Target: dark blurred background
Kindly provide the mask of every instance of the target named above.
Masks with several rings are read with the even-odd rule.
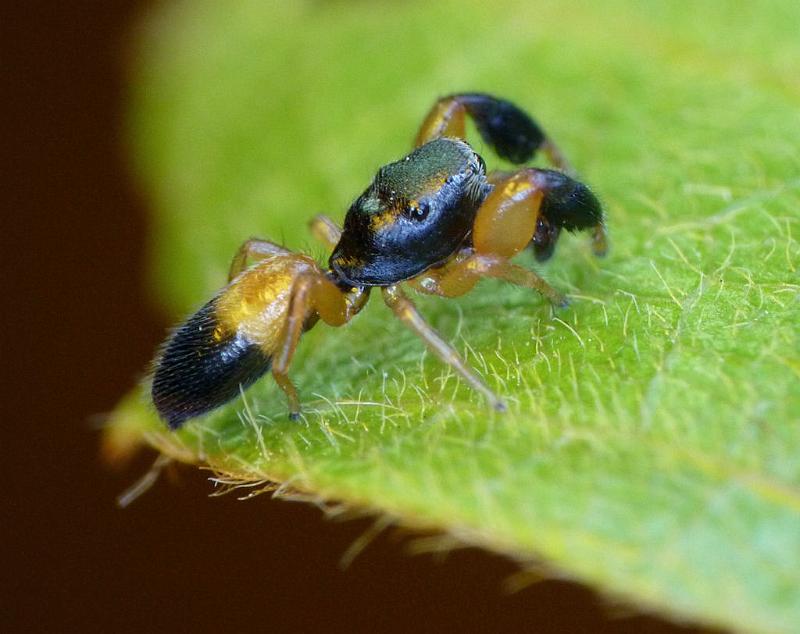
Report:
[[[130,28],[152,3],[136,0],[83,3],[32,1],[4,5],[0,18],[3,83],[3,213],[4,303],[2,337],[4,428],[5,497],[0,624],[1,631],[173,631],[350,630],[598,632],[674,632],[691,630],[613,607],[582,586],[546,580],[509,595],[503,585],[517,570],[505,559],[475,550],[456,551],[443,558],[406,553],[413,538],[390,532],[379,537],[346,570],[339,567],[342,554],[371,526],[371,521],[329,522],[312,506],[273,500],[265,495],[248,502],[207,497],[213,490],[205,472],[181,468],[124,511],[115,507],[115,497],[144,472],[154,456],[142,456],[123,470],[112,470],[99,459],[97,421],[136,380],[167,326],[143,288],[148,197],[134,185],[127,163],[123,129]]]

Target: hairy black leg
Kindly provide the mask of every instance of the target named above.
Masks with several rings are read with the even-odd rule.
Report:
[[[441,136],[451,136],[464,137],[464,114],[472,117],[482,137],[495,151],[501,157],[518,164],[530,161],[538,150],[543,150],[554,166],[568,173],[573,173],[571,166],[553,141],[549,139],[540,126],[523,110],[509,101],[483,93],[460,93],[439,99],[427,116],[418,134],[417,146]]]
[[[526,113],[511,102],[480,93],[468,93],[454,96],[463,103],[468,114],[472,116],[482,138],[493,147],[499,156],[514,163],[522,163],[530,160],[545,141],[546,137],[540,126]]]
[[[561,230],[558,226],[551,223],[541,214],[537,219],[536,229],[532,240],[530,244],[537,261],[544,262],[552,257]]]
[[[572,232],[580,230],[592,230],[593,251],[598,255],[604,255],[607,248],[607,240],[601,203],[586,185],[560,172],[552,170],[540,170],[539,174],[548,182],[548,188],[542,200],[539,217],[531,243],[536,259],[542,262],[552,256],[559,236],[562,229]]]

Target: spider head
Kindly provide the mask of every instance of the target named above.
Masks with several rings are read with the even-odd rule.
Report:
[[[354,286],[386,286],[408,279],[445,260],[461,246],[471,231],[476,211],[492,187],[487,184],[484,161],[465,142],[449,138],[440,138],[423,145],[401,160],[382,167],[371,184],[351,206],[345,218],[342,236],[330,259],[330,267],[340,279]]]

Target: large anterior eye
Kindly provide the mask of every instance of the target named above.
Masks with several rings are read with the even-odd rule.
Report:
[[[417,202],[411,203],[407,206],[406,211],[407,215],[412,219],[418,221],[422,221],[428,216],[430,209],[429,203],[426,201]]]

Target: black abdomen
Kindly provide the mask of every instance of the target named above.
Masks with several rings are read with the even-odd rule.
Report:
[[[205,413],[238,396],[241,390],[252,384],[270,368],[271,360],[257,345],[249,341],[240,333],[221,334],[215,313],[216,299],[209,302],[177,329],[165,343],[162,354],[157,361],[152,383],[152,398],[157,410],[171,428],[176,430],[187,420]]]

